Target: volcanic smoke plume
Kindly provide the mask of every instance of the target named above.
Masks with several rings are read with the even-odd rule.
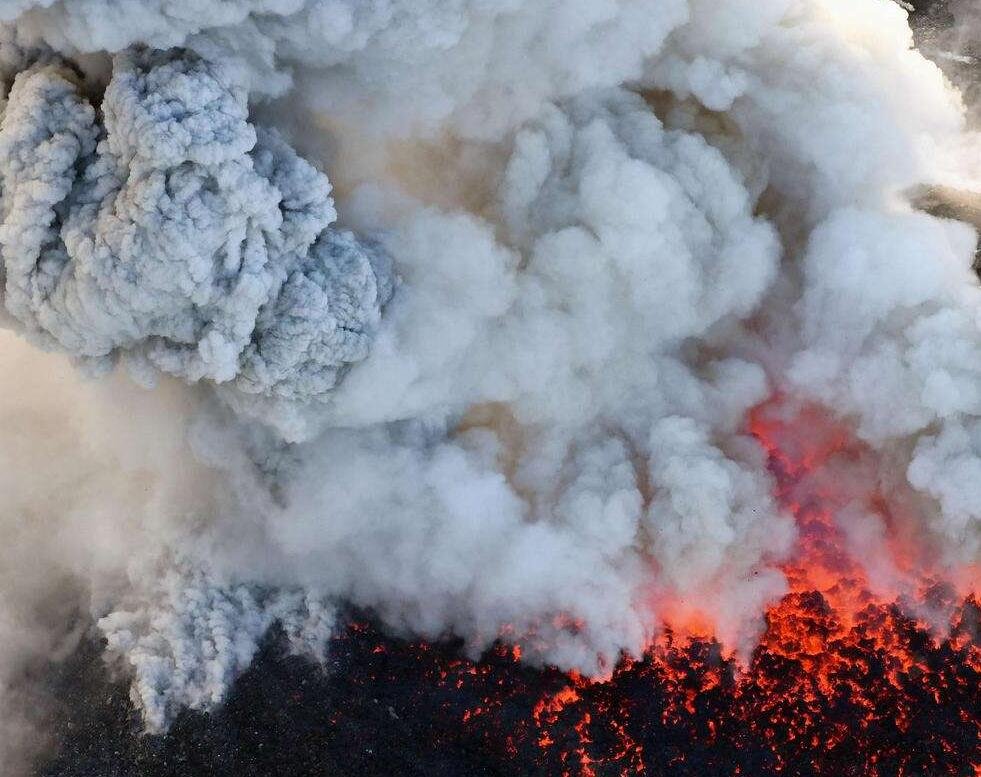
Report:
[[[196,712],[234,722],[239,679],[269,670],[271,645],[314,664],[334,741],[321,755],[339,773],[415,773],[432,753],[409,765],[344,762],[342,748],[369,750],[414,710],[473,757],[432,773],[971,775],[981,768],[981,641],[977,599],[981,566],[981,291],[975,265],[981,212],[981,143],[976,106],[981,20],[970,1],[911,5],[890,0],[214,0],[0,0],[0,324],[0,486],[0,760],[11,774],[152,774],[153,764],[71,762],[59,725],[78,716],[58,700],[72,671],[110,672],[151,743]],[[346,736],[361,693],[394,700],[358,742]]]

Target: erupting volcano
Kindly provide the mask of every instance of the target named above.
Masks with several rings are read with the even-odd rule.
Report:
[[[170,735],[149,746],[132,737],[115,701],[94,715],[72,715],[66,749],[48,776],[87,774],[70,766],[77,759],[95,772],[107,749],[129,751],[144,774],[194,774],[197,768],[214,774],[261,773],[264,767],[300,776],[313,764],[327,764],[334,774],[612,775],[736,775],[977,777],[981,769],[981,608],[976,589],[977,569],[934,569],[928,550],[910,546],[903,530],[903,512],[913,508],[908,493],[887,491],[875,479],[874,452],[821,408],[773,401],[752,411],[749,430],[765,450],[781,504],[794,514],[799,532],[797,547],[784,566],[792,590],[766,611],[766,626],[751,655],[740,655],[691,623],[668,624],[639,659],[621,659],[606,679],[523,666],[520,647],[503,640],[476,662],[461,657],[458,643],[413,642],[385,637],[362,613],[332,640],[328,673],[281,654],[281,643],[271,640],[258,664],[238,683],[226,708],[214,717],[183,715]],[[108,717],[116,735],[101,739]]]
[[[0,777],[207,777],[211,775],[468,775],[768,777],[981,777],[981,11],[968,0],[0,0],[0,768]]]

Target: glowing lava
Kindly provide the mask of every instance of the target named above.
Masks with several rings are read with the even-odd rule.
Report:
[[[766,613],[766,629],[747,666],[741,667],[714,639],[685,636],[669,627],[640,661],[622,660],[609,682],[593,683],[573,674],[533,702],[530,720],[519,718],[504,737],[513,756],[524,751],[533,773],[566,775],[693,774],[925,775],[981,775],[981,650],[978,600],[970,589],[976,570],[963,571],[959,577],[932,569],[930,543],[914,535],[908,511],[917,509],[916,497],[898,481],[890,485],[877,471],[873,453],[817,407],[795,408],[774,401],[752,413],[750,430],[767,452],[780,504],[795,515],[799,532],[798,552],[785,566],[790,592]],[[513,695],[482,698],[480,736],[491,743],[508,727],[500,712],[517,704]]]
[[[346,774],[368,777],[408,774],[432,777],[484,776],[607,777],[979,777],[981,773],[981,608],[976,592],[976,569],[961,576],[942,565],[922,533],[921,504],[849,430],[815,408],[793,409],[777,401],[753,412],[749,429],[767,452],[779,502],[795,516],[799,531],[798,551],[785,567],[790,591],[765,614],[765,627],[756,650],[741,662],[715,639],[668,627],[640,660],[623,660],[603,683],[522,662],[520,648],[506,644],[508,635],[478,663],[460,657],[460,643],[411,642],[387,636],[363,617],[331,641],[328,672],[321,672],[296,658],[276,658],[272,646],[240,680],[223,710],[214,716],[184,714],[169,737],[149,748],[122,730],[113,740],[102,723],[127,698],[124,684],[115,702],[93,695],[94,715],[71,721],[77,747],[66,752],[59,775],[75,775],[87,742],[106,743],[105,764],[115,764],[127,748],[146,776],[174,775],[174,769],[218,762],[229,765],[221,774]]]

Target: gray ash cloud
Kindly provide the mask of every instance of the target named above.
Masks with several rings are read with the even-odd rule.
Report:
[[[221,66],[184,51],[135,51],[116,54],[104,95],[93,105],[72,69],[57,58],[28,67],[13,78],[0,131],[2,305],[32,339],[103,369],[119,358],[146,377],[156,369],[192,382],[207,380],[244,393],[302,401],[324,398],[347,366],[364,359],[392,287],[391,266],[376,246],[330,226],[336,217],[328,180],[272,132],[258,130],[248,121],[246,93],[231,82]]]

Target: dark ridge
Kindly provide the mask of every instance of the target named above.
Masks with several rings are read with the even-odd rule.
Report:
[[[955,86],[960,89],[968,110],[968,115],[975,128],[981,127],[981,14],[975,5],[978,0],[910,0],[909,4],[913,9],[910,14],[910,24],[913,30],[916,45],[923,55],[935,62]],[[966,29],[965,24],[972,24],[974,29]]]

